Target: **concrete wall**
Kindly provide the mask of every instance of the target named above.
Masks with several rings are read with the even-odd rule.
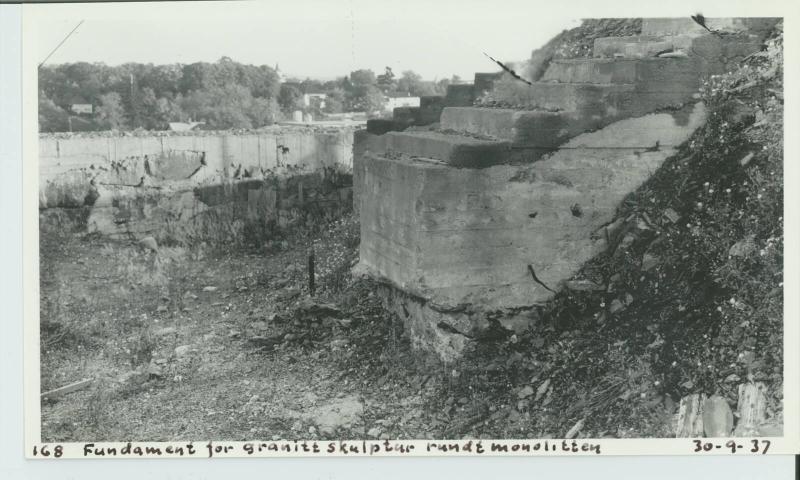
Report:
[[[193,223],[192,233],[201,236],[197,223],[204,218],[201,230],[209,230],[210,210],[239,203],[236,213],[243,221],[254,220],[285,226],[303,215],[296,210],[315,204],[349,208],[353,132],[351,128],[330,129],[292,128],[283,127],[242,134],[227,132],[199,132],[177,135],[118,135],[102,134],[42,136],[40,140],[40,210],[61,209],[80,209],[85,211],[85,229],[113,236],[139,237],[144,235],[171,236]]]

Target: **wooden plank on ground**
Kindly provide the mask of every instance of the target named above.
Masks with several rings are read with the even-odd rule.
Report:
[[[89,378],[78,381],[72,383],[47,392],[42,393],[41,396],[43,398],[52,399],[51,400],[67,394],[87,388],[94,380],[93,378]]]

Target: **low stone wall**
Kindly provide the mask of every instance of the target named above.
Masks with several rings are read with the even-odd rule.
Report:
[[[241,133],[225,132],[200,132],[189,134],[116,135],[112,134],[48,135],[40,139],[40,183],[39,190],[41,221],[46,224],[69,216],[72,228],[122,238],[156,237],[159,241],[192,242],[206,241],[223,242],[263,238],[304,221],[342,214],[352,206],[352,128],[322,129],[281,127]]]

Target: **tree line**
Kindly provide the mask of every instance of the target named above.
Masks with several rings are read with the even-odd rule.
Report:
[[[296,110],[312,113],[316,119],[326,114],[354,111],[372,113],[382,110],[387,95],[443,95],[447,85],[459,78],[425,81],[413,71],[405,71],[397,78],[388,66],[380,76],[364,68],[331,81],[309,79],[282,82],[277,68],[242,64],[224,56],[215,63],[170,64],[164,65],[128,63],[117,66],[83,62],[42,66],[39,70],[39,126],[41,132],[100,130],[167,129],[169,122],[201,121],[206,129],[256,128],[272,124],[290,116]],[[305,106],[302,96],[307,93],[324,93],[324,102],[315,101]],[[77,104],[92,104],[92,113],[75,112],[71,107]]]

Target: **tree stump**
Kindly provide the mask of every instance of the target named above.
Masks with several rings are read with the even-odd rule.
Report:
[[[757,383],[748,383],[739,385],[738,392],[738,411],[739,419],[735,431],[735,435],[741,437],[759,436],[759,426],[766,422],[766,387],[762,382]]]
[[[675,426],[675,434],[676,438],[703,437],[703,407],[705,400],[705,395],[699,394],[693,394],[682,398],[679,405],[679,410],[676,415]]]

